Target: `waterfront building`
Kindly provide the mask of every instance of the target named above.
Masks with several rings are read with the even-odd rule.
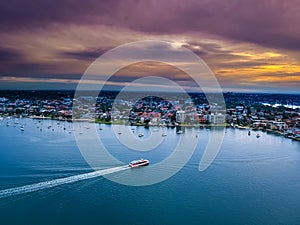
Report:
[[[176,122],[181,123],[183,123],[185,121],[186,117],[186,112],[184,111],[177,111],[176,114]]]
[[[211,122],[214,124],[224,124],[226,120],[226,118],[224,114],[211,114]]]
[[[280,130],[280,131],[288,129],[288,127],[286,123],[284,122],[273,121],[269,121],[269,124],[268,125],[270,129],[275,130]]]

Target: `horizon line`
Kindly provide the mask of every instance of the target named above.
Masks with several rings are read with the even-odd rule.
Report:
[[[77,89],[0,89],[0,93],[1,92],[9,91],[7,92],[14,91],[34,92],[36,91],[39,92],[55,92],[59,91],[74,92],[75,94],[76,90]],[[299,93],[291,92],[247,92],[248,91],[242,92],[229,91],[220,92],[223,94],[231,94],[229,93],[236,94],[279,94],[286,95],[284,94],[295,95],[300,95],[300,91]],[[213,92],[193,91],[186,91],[186,93],[195,94],[208,94],[206,93],[215,94],[221,94],[218,92]],[[100,90],[102,91],[94,90],[80,90],[83,92],[93,92],[98,91],[99,93],[102,92],[120,92],[120,90]],[[136,93],[140,93],[144,91],[129,91],[127,92]],[[178,92],[170,91],[163,91],[161,92],[168,93],[176,93]],[[148,91],[146,92],[151,93],[152,91]],[[153,93],[158,92],[153,90]]]

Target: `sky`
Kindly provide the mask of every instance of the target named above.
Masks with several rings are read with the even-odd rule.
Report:
[[[171,42],[173,46],[182,47],[190,50],[201,58],[212,71],[224,92],[247,92],[300,93],[300,0],[272,0],[268,1],[252,0],[189,0],[185,1],[173,0],[126,0],[120,1],[88,0],[84,1],[74,0],[63,0],[59,1],[41,0],[33,1],[11,0],[0,2],[0,89],[75,89],[78,82],[91,64],[104,53],[121,45],[137,41],[154,40]],[[110,82],[111,86],[121,86],[140,77],[157,75],[172,79],[189,90],[197,90],[193,82],[189,83],[189,79],[177,69],[164,66],[160,63],[141,63],[124,68],[123,72],[119,72]],[[99,71],[99,76],[105,71]],[[122,60],[127,60],[125,55]]]

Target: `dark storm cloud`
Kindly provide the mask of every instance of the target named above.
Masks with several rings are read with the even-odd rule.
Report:
[[[40,76],[42,71],[43,73],[52,67],[49,65],[38,63],[31,63],[27,62],[19,61],[13,58],[10,60],[11,61],[4,64],[0,65],[1,70],[0,77],[12,74],[12,73],[16,75],[21,76],[25,74],[30,74],[31,77],[38,76]]]
[[[0,47],[0,76],[4,74],[4,73],[15,69],[16,68],[12,68],[11,62],[15,62],[18,63],[23,60],[23,55],[22,53],[18,51],[13,49],[5,48]]]
[[[156,0],[148,1],[129,0],[127,1],[98,1],[94,0],[80,1],[72,1],[68,0],[56,1],[45,0],[33,1],[12,0],[0,2],[0,28],[4,30],[40,27],[50,24],[62,23],[65,24],[71,23],[80,24],[99,24],[132,29],[146,33],[169,34],[184,34],[192,32],[203,32],[237,40],[260,44],[266,46],[289,49],[300,49],[300,6],[299,1],[295,0],[283,1],[279,0],[265,1],[256,0],[250,1],[243,1],[229,0],[219,1],[215,0],[195,1],[174,1],[170,0],[160,1]]]
[[[92,1],[94,0],[81,1],[63,0],[59,1],[43,0],[31,1],[13,0],[8,1],[1,1],[0,6],[0,14],[1,28],[9,30],[14,29],[26,28],[41,27],[48,24],[55,23],[84,23],[95,22],[95,19],[92,17],[97,17],[97,15],[107,15],[111,11],[112,7],[115,8],[114,1]],[[105,19],[103,19],[102,23],[106,23]]]
[[[77,59],[82,60],[94,60],[101,56],[104,53],[111,49],[112,48],[109,48],[105,49],[90,50],[78,51],[73,51],[63,52],[62,54],[63,56]]]
[[[18,60],[22,58],[23,56],[23,54],[18,51],[13,49],[5,48],[0,47],[0,61],[1,63],[12,60]]]
[[[71,79],[69,80],[76,79],[80,79],[82,75],[83,74],[76,74],[54,73],[50,73],[32,72],[32,68],[36,68],[36,67],[40,68],[44,68],[44,66],[36,65],[38,64],[33,65],[31,64],[27,65],[25,64],[21,64],[23,65],[19,65],[18,70],[14,72],[1,72],[0,75],[0,79],[5,77],[12,76],[12,75],[17,77],[20,78],[38,78],[55,79]],[[27,71],[22,70],[25,68],[28,68]]]

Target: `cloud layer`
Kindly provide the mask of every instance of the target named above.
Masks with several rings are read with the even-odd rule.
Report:
[[[50,24],[66,24],[101,25],[125,28],[146,33],[173,34],[178,34],[194,32],[204,32],[218,35],[242,41],[246,41],[273,47],[277,47],[295,50],[300,48],[300,27],[299,23],[300,19],[300,6],[299,1],[295,0],[283,1],[279,0],[267,1],[263,1],[255,0],[251,1],[243,0],[242,1],[230,0],[219,1],[215,0],[193,1],[177,1],[169,0],[161,1],[157,0],[143,1],[136,0],[116,1],[100,1],[88,0],[83,3],[80,1],[63,0],[58,2],[54,2],[49,0],[44,0],[29,2],[18,0],[1,1],[0,10],[1,29],[11,30],[12,29],[28,29],[44,27]]]
[[[295,88],[299,85],[300,61],[300,5],[298,0],[283,1],[279,0],[265,1],[254,0],[250,1],[224,0],[182,1],[170,0],[160,1],[156,0],[144,1],[135,0],[117,1],[97,1],[93,0],[81,1],[64,0],[55,2],[49,0],[31,1],[12,0],[0,2],[0,77],[7,77],[2,80],[9,83],[8,77],[48,78],[61,79],[62,84],[67,79],[78,79],[91,62],[106,51],[121,44],[133,41],[152,39],[166,40],[190,49],[204,59],[216,74],[223,87],[255,89],[264,85],[277,92],[279,86]]]

